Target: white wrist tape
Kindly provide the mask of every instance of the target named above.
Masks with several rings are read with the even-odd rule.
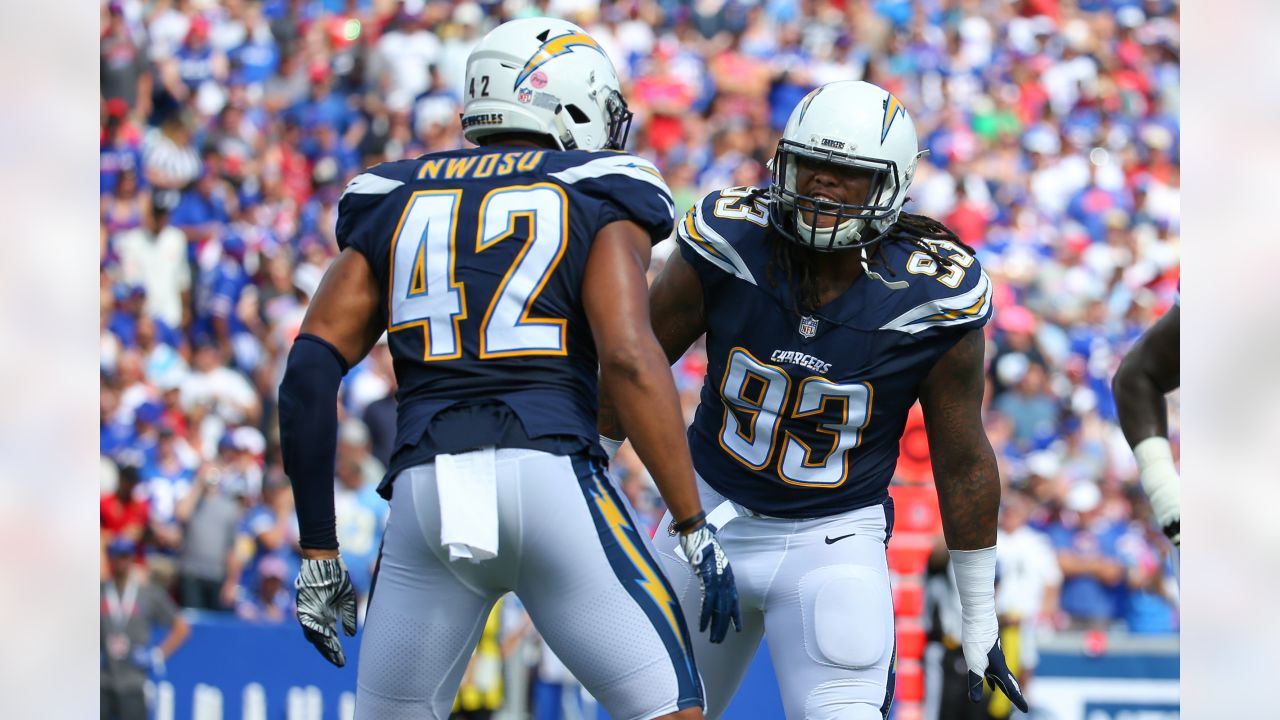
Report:
[[[987,548],[978,550],[950,550],[950,556],[961,604],[962,630],[962,648],[969,669],[980,675],[986,670],[988,662],[987,655],[999,635],[995,607],[995,594],[996,546]]]
[[[599,441],[610,462],[614,459],[624,441],[625,440],[616,440],[600,434]]]
[[[1134,452],[1140,471],[1140,478],[1142,486],[1149,499],[1158,523],[1162,528],[1180,519],[1180,481],[1173,459],[1171,447],[1167,439],[1158,436],[1145,439],[1134,447]]]

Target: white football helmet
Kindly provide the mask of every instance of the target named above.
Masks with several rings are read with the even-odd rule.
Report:
[[[823,85],[806,96],[790,115],[772,163],[772,184],[769,192],[771,225],[787,239],[820,251],[866,248],[879,241],[883,232],[897,221],[916,168],[919,153],[915,125],[901,102],[885,89],[864,81],[841,81]],[[865,200],[857,203],[835,203],[800,194],[796,185],[797,160],[801,158],[873,172],[870,192]],[[832,217],[837,221],[831,228],[820,228],[806,224],[797,203],[808,213]]]
[[[629,131],[632,115],[623,99],[615,70],[601,46],[579,26],[561,19],[543,17],[512,20],[495,28],[480,41],[468,58],[463,93],[465,100],[461,121],[465,138],[474,144],[488,135],[523,131],[552,137],[561,149],[623,149]]]

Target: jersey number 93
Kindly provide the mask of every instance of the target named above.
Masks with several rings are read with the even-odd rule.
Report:
[[[762,470],[776,462],[779,478],[790,484],[811,487],[838,487],[848,478],[848,452],[860,444],[862,431],[870,418],[873,391],[869,383],[837,384],[818,376],[809,376],[799,382],[791,402],[792,379],[782,368],[760,362],[743,348],[731,350],[720,392],[726,406],[719,442],[729,454],[753,470]],[[830,437],[830,445],[821,448],[815,441],[822,436]],[[791,409],[789,416],[782,415],[789,405]]]

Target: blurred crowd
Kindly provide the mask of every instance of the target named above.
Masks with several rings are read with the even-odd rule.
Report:
[[[682,211],[711,189],[768,183],[767,163],[789,111],[813,86],[840,79],[866,79],[892,90],[911,111],[925,149],[907,209],[942,219],[974,248],[996,287],[986,424],[1007,486],[1005,533],[1031,533],[1044,546],[1045,581],[1058,587],[1039,608],[1045,627],[1123,627],[1135,632],[1168,632],[1178,623],[1167,579],[1167,545],[1151,529],[1131,454],[1116,426],[1109,378],[1131,342],[1176,300],[1179,256],[1179,14],[1177,0],[573,0],[112,0],[101,5],[101,427],[103,548],[120,536],[135,542],[137,559],[185,607],[234,612],[254,621],[280,621],[291,616],[289,584],[298,562],[291,490],[281,470],[274,405],[283,362],[318,280],[335,254],[336,202],[346,181],[366,166],[464,145],[457,122],[466,56],[489,27],[514,17],[548,13],[577,22],[599,40],[617,67],[636,118],[629,149],[658,163]],[[337,487],[340,542],[357,587],[366,592],[387,508],[373,492],[393,449],[395,379],[384,343],[343,382]],[[618,469],[627,495],[651,528],[662,514],[661,500],[633,454],[623,452]],[[706,361],[696,348],[673,369],[690,415]],[[1177,399],[1170,406],[1176,448]]]

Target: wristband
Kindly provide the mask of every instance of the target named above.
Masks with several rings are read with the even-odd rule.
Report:
[[[677,533],[682,533],[688,530],[695,529],[699,524],[704,522],[706,517],[705,511],[700,510],[698,513],[683,520],[676,522],[672,525],[672,529]]]

